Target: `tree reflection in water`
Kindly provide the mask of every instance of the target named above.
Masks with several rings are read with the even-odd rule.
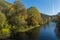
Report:
[[[59,40],[60,40],[60,25],[58,24],[56,24],[55,32]]]
[[[38,36],[40,28],[37,28],[33,31],[32,32],[30,36],[30,40],[36,40]]]

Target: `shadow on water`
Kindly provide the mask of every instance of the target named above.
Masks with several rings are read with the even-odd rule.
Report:
[[[12,32],[11,35],[10,39],[13,40],[36,40],[38,36],[40,29],[41,28],[36,28],[27,32]]]
[[[58,36],[57,38],[55,31],[56,25],[56,23],[50,22],[50,23],[40,28],[39,36],[37,40],[58,40]]]
[[[29,40],[36,40],[39,34],[39,32],[40,28],[35,28],[31,33],[30,37],[29,35]]]
[[[38,28],[36,28],[27,32],[22,33],[24,32],[14,32],[12,31],[10,39],[13,40],[58,40],[60,37],[60,30],[56,25],[55,23],[51,22],[48,24],[47,22],[47,25],[44,25]]]
[[[59,40],[60,40],[60,24],[56,24],[55,32]]]

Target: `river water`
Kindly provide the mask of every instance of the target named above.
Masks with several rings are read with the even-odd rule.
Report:
[[[56,27],[56,24],[52,22],[50,22],[49,25],[45,25],[45,26],[40,28],[39,34],[37,40],[58,40],[58,38],[55,31]]]
[[[60,38],[59,35],[60,35],[60,32],[55,31],[58,30],[56,26],[56,23],[53,22],[50,22],[47,25],[41,26],[39,28],[36,28],[28,32],[25,33],[19,33],[19,35],[17,34],[17,40],[21,39],[20,40],[60,40],[59,38]],[[20,36],[19,35],[20,35]],[[21,37],[21,38],[20,38]]]

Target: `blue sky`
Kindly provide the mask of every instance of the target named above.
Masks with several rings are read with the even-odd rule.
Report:
[[[24,7],[28,8],[32,6],[35,6],[40,12],[48,15],[56,15],[59,11],[60,13],[60,0],[21,0],[21,2],[26,6]],[[13,0],[5,0],[8,2],[13,3],[15,1]]]

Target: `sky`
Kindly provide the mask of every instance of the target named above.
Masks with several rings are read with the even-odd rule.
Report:
[[[36,7],[39,11],[41,13],[49,15],[56,15],[59,11],[60,13],[60,0],[20,0],[24,5],[26,8],[30,8],[32,6]],[[7,2],[14,3],[14,0],[6,0]]]

